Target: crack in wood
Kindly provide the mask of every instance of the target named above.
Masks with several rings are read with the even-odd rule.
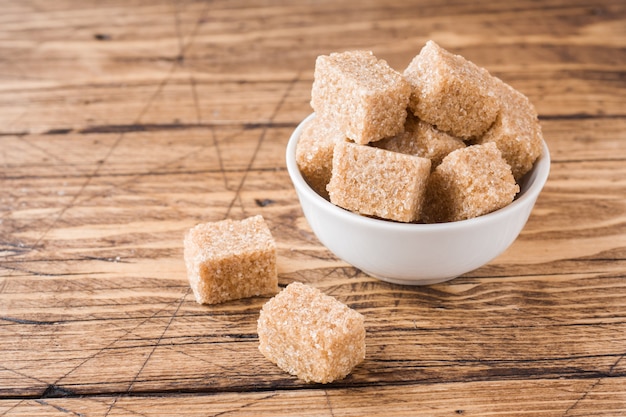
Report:
[[[295,128],[299,122],[276,122],[271,120],[266,122],[234,122],[224,123],[222,122],[212,123],[135,123],[122,125],[120,124],[90,126],[76,131],[80,134],[105,134],[118,133],[149,132],[198,129],[211,129],[217,127],[238,127],[244,130],[253,130],[274,128],[272,129]],[[73,132],[69,129],[65,134]],[[58,135],[64,133],[54,133]],[[57,129],[62,131],[63,129]]]
[[[45,326],[50,325],[54,325],[60,323],[57,321],[44,321],[25,319],[18,318],[5,316],[0,316],[0,320],[5,321],[6,321],[18,324],[35,325],[41,325]]]
[[[41,398],[60,398],[75,397],[76,395],[74,392],[64,387],[59,386],[54,384],[49,384],[45,391],[41,394]]]
[[[622,119],[626,118],[626,114],[600,114],[578,113],[574,113],[572,114],[541,114],[538,116],[540,120],[550,121],[555,120],[574,120],[597,119]]]

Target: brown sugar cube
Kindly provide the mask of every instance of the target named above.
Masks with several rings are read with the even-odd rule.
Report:
[[[283,370],[307,382],[327,383],[346,377],[365,357],[365,331],[363,315],[345,305],[333,297],[324,294],[317,289],[298,282],[290,284],[282,291],[263,306],[258,321],[259,350],[264,356]]]
[[[274,294],[278,291],[276,257],[276,246],[269,229],[262,216],[258,215],[239,221],[229,219],[217,222],[200,224],[192,228],[186,233],[184,241],[184,257],[189,281],[197,302],[204,304],[216,304],[226,301],[255,296]]]
[[[445,50],[432,41],[428,41],[417,56],[413,59],[404,72],[405,79],[409,81],[412,87],[412,92],[408,106],[419,118],[456,137],[467,139],[482,135],[493,123],[499,111],[499,101],[495,95],[493,77],[484,69],[477,66],[461,56],[453,54]]]
[[[402,132],[407,113],[406,109],[411,89],[400,73],[391,68],[386,61],[377,59],[371,51],[350,51],[319,56],[316,61],[311,97],[311,105],[318,115],[334,121],[344,134],[356,143],[365,144]]]
[[[319,194],[324,198],[329,199],[328,193],[326,187],[329,182],[331,177],[333,153],[335,144],[340,141],[346,140],[346,136],[331,122],[321,117],[315,117],[306,124],[298,141],[296,148],[296,161],[299,169],[307,183]]]
[[[481,145],[475,145],[454,151],[444,158],[441,164],[434,170],[429,179],[421,218],[428,223],[456,221],[473,218],[494,211],[511,203],[519,191],[519,187],[515,182],[510,167],[502,157],[496,145],[492,143]]]
[[[388,151],[383,149],[346,142],[336,144],[333,159],[332,175],[328,187],[331,203],[351,211],[363,214],[401,222],[412,222],[418,220],[431,164],[429,159]]]
[[[501,103],[501,110],[494,123],[484,135],[476,141],[480,144],[490,142],[495,143],[502,153],[503,157],[511,167],[514,176],[517,182],[532,168],[535,161],[541,156],[543,139],[542,131],[535,108],[526,96],[502,81],[496,78],[496,91]]]
[[[438,130],[430,124],[420,120],[413,115],[409,115],[405,124],[405,131],[397,136],[383,139],[371,145],[392,151],[427,158],[431,160],[431,170],[435,169],[441,162],[446,155],[455,150],[466,147],[465,141]]]

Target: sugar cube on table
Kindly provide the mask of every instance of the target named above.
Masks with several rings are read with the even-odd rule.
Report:
[[[511,171],[510,167],[502,157],[501,153],[494,143],[488,143],[481,145],[474,145],[451,152],[432,173],[429,178],[422,210],[422,219],[428,223],[433,223],[465,220],[489,213],[510,204],[519,190]]]
[[[406,110],[411,90],[410,86],[403,76],[388,65],[386,61],[377,59],[371,51],[347,51],[340,53],[332,53],[328,55],[320,55],[316,60],[311,97],[311,105],[318,115],[334,121],[342,132],[356,143],[365,144],[398,134],[403,130],[406,117]]]
[[[374,147],[355,144],[350,142],[342,142],[335,146],[331,179],[327,187],[332,203],[348,210],[362,214],[402,222],[412,222],[418,220],[431,164],[430,159],[389,151]]]
[[[332,297],[324,294],[316,288],[294,281],[264,305],[260,313],[257,326],[259,341],[259,350],[264,356],[283,370],[307,382],[327,383],[346,377],[366,356],[364,316]]]
[[[487,70],[479,67],[461,56],[450,53],[431,40],[427,42],[418,55],[413,59],[404,72],[404,77],[411,85],[412,91],[409,102],[409,107],[419,118],[456,137],[470,139],[482,135],[494,122],[500,108],[499,101],[494,91],[494,80]]]
[[[262,216],[256,215],[243,220],[226,220],[196,225],[187,232],[184,239],[184,257],[189,281],[197,303],[214,304],[254,296],[274,294],[278,292],[276,256],[276,245],[269,229]]]

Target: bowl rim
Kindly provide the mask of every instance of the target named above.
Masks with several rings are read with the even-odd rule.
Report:
[[[305,194],[317,205],[348,221],[360,223],[369,227],[391,229],[399,232],[436,231],[441,231],[453,229],[477,227],[486,222],[496,221],[501,217],[505,216],[519,207],[533,202],[538,196],[547,181],[549,175],[551,162],[550,155],[546,142],[542,138],[542,154],[535,162],[532,169],[524,176],[520,182],[525,185],[525,189],[517,195],[513,202],[504,207],[489,213],[473,218],[451,222],[435,223],[404,223],[364,216],[339,207],[324,198],[311,188],[302,175],[296,161],[296,146],[305,124],[316,116],[313,112],[300,122],[290,136],[286,149],[286,159],[287,169],[296,190]]]

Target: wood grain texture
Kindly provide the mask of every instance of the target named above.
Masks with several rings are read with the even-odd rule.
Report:
[[[555,416],[625,416],[626,407],[626,6],[623,1],[467,2],[440,4],[425,1],[303,2],[275,1],[13,1],[3,1],[0,23],[0,416],[304,415]],[[429,38],[473,61],[525,93],[537,108],[553,161],[550,177],[523,232],[511,247],[493,262],[447,283],[415,288],[383,283],[342,262],[320,244],[305,221],[285,168],[284,149],[292,130],[311,111],[309,103],[315,56],[336,51],[367,48],[401,71]],[[302,383],[265,360],[257,350],[256,319],[266,298],[259,297],[212,306],[197,305],[190,292],[182,259],[182,234],[195,223],[263,214],[278,244],[279,283],[307,282],[366,315],[367,358],[347,379],[323,386]]]

